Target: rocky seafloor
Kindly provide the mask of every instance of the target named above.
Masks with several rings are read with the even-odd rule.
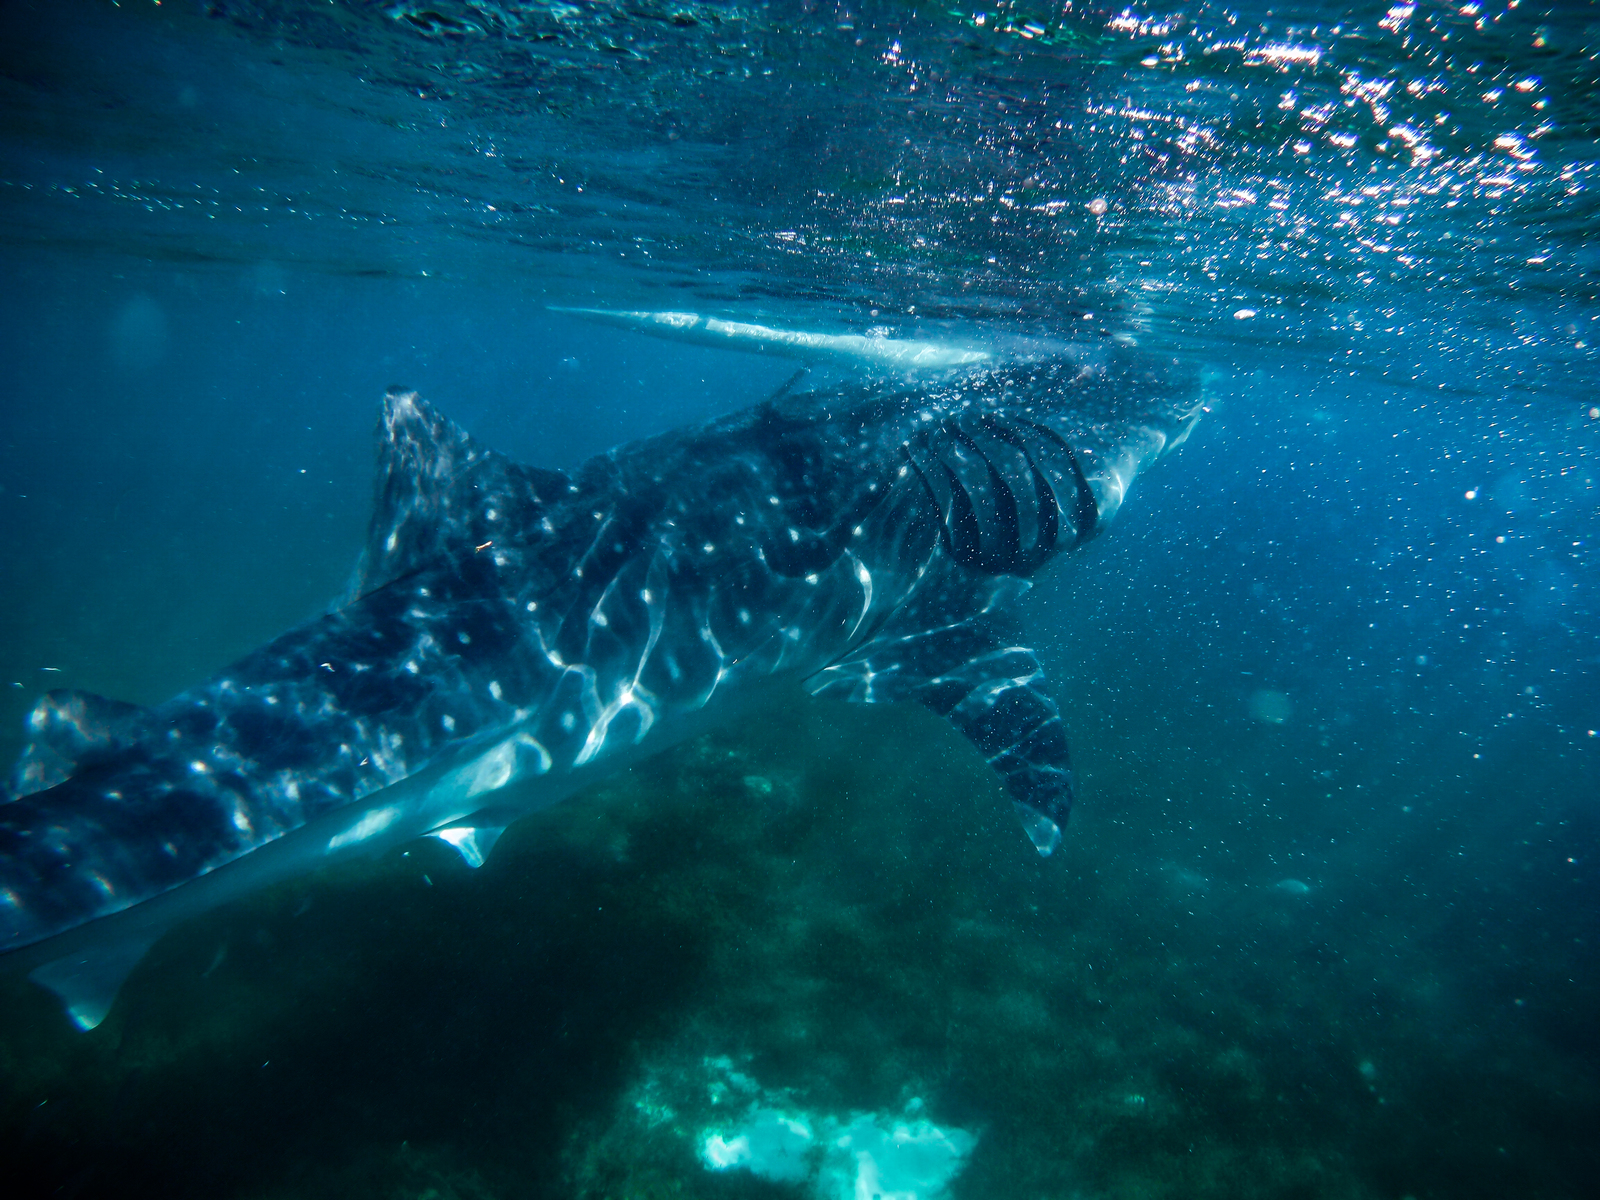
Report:
[[[467,1200],[519,1197],[1009,1197],[1414,1197],[1486,1194],[1511,1183],[1525,1196],[1567,1196],[1580,1137],[1560,1124],[1587,1111],[1593,1087],[1531,1040],[1484,1028],[1428,994],[1426,963],[1371,951],[1370,921],[1319,884],[1226,868],[1234,857],[1173,861],[1191,823],[1164,820],[1183,770],[1204,790],[1205,764],[1154,764],[1128,734],[1084,755],[1083,803],[1056,858],[1038,859],[982,761],[944,724],[921,711],[809,703],[679,747],[511,829],[477,872],[435,840],[283,886],[174,931],[152,950],[99,1030],[73,1033],[48,995],[13,977],[0,984],[0,1114],[7,1171],[30,1195]],[[1387,970],[1412,1002],[1374,1006],[1372,972]]]

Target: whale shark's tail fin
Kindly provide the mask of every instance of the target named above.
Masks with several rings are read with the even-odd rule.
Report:
[[[857,334],[829,334],[785,329],[688,312],[664,311],[627,311],[551,306],[550,310],[675,341],[777,356],[812,363],[830,361],[882,370],[911,371],[933,371],[985,365],[995,359],[990,350],[946,343]]]

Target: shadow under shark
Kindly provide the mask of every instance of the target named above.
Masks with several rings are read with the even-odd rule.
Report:
[[[1067,740],[1035,654],[1020,640],[1004,610],[1034,572],[1102,530],[1137,474],[1185,438],[1200,410],[1194,378],[1174,363],[1115,346],[1067,351],[1039,363],[947,367],[934,379],[860,382],[804,394],[790,389],[732,416],[609,451],[569,475],[520,465],[479,445],[412,393],[392,391],[383,403],[377,505],[349,601],[150,710],[73,692],[50,692],[29,717],[30,738],[0,812],[0,958],[56,993],[81,1029],[102,1021],[128,971],[171,925],[260,887],[336,860],[432,833],[479,866],[508,822],[573,793],[592,779],[794,687],[864,703],[915,700],[950,719],[998,771],[1038,852],[1054,850],[1072,799]]]

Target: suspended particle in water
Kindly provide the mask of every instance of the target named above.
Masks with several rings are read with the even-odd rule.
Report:
[[[1249,704],[1251,715],[1256,719],[1265,723],[1282,724],[1288,721],[1294,713],[1291,699],[1283,692],[1261,688],[1251,695]]]

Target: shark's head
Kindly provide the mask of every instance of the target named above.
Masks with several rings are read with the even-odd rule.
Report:
[[[938,513],[939,536],[948,555],[975,575],[1030,577],[1055,557],[1095,536],[1115,517],[1136,475],[1184,441],[1203,411],[1200,375],[1181,361],[1110,344],[1065,350],[1041,361],[978,365],[826,389],[827,404],[819,408],[815,393],[791,391],[771,404],[772,420],[785,425],[784,444],[801,449],[808,495],[836,513],[858,513],[876,497],[915,492]]]

